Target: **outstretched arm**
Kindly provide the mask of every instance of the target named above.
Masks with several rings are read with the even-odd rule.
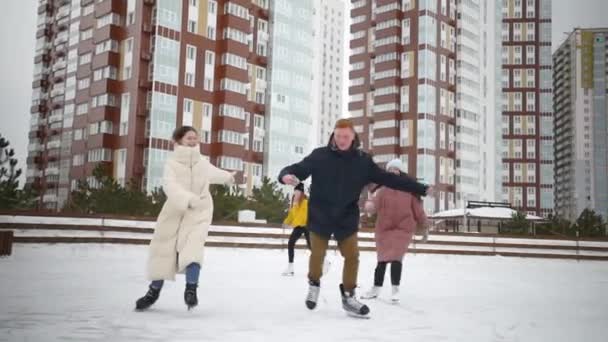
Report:
[[[286,184],[291,183],[290,185],[295,185],[297,184],[296,180],[289,181],[287,176],[295,176],[297,179],[297,181],[302,181],[309,177],[312,174],[316,157],[315,155],[315,151],[314,151],[298,163],[293,164],[284,168],[280,173],[278,177],[278,181],[282,184]]]
[[[369,181],[381,185],[397,190],[411,193],[416,195],[425,196],[427,195],[428,186],[420,183],[408,176],[400,176],[381,169],[370,157],[368,166],[370,169],[369,173],[370,177]]]
[[[203,158],[202,162],[206,163],[206,167],[208,174],[210,184],[230,184],[234,183],[234,173],[232,173],[216,167],[207,160]]]

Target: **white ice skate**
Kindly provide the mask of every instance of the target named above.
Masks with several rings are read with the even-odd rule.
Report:
[[[289,263],[287,268],[282,274],[282,276],[294,276],[294,267],[293,263]]]
[[[399,304],[400,300],[399,291],[399,286],[395,285],[393,285],[392,288],[392,292],[390,300],[391,300],[391,303],[395,304]]]
[[[381,289],[382,288],[378,286],[374,286],[367,292],[360,297],[363,299],[374,299],[378,297]]]

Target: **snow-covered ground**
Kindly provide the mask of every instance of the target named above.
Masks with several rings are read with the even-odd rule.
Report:
[[[372,318],[368,320],[351,318],[342,313],[338,291],[341,271],[341,258],[332,251],[329,256],[333,263],[328,275],[324,277],[320,305],[316,311],[310,312],[303,306],[306,289],[306,251],[296,251],[296,277],[290,278],[280,277],[286,262],[286,251],[208,248],[199,290],[199,308],[188,313],[183,303],[183,277],[167,284],[159,301],[149,312],[133,312],[134,301],[147,290],[143,272],[147,250],[145,246],[99,245],[28,245],[16,244],[12,257],[0,259],[0,341],[102,340],[107,341],[308,341],[510,341],[606,341],[608,334],[608,263],[602,262],[436,255],[411,255],[406,258],[401,305],[391,305],[385,300],[371,301]],[[371,285],[375,254],[363,252],[361,258],[359,281],[364,290]],[[385,285],[385,299],[389,291]]]

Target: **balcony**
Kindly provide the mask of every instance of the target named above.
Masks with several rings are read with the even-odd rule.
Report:
[[[36,38],[41,38],[46,36],[47,37],[51,38],[53,34],[51,27],[51,25],[47,24],[44,27],[39,29],[36,33]]]
[[[49,83],[46,77],[39,79],[32,82],[32,88],[47,88],[49,84]]]
[[[30,113],[34,114],[35,113],[46,113],[48,110],[48,106],[46,100],[44,100],[39,103],[39,104],[31,106],[30,111]]]
[[[50,94],[51,97],[53,98],[64,94],[65,93],[65,89],[61,88],[57,89],[53,89]],[[59,107],[56,107],[57,103],[53,103],[53,109],[57,109]]]
[[[67,62],[64,60],[60,60],[53,64],[52,69],[54,71],[65,69],[67,66]]]
[[[47,3],[38,7],[38,14],[48,13],[47,14],[49,17],[52,13],[52,6],[48,3]]]
[[[59,140],[54,140],[46,143],[48,144],[46,145],[47,149],[59,149],[61,146],[61,141]]]

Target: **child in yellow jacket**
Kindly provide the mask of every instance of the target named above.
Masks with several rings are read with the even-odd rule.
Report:
[[[294,259],[294,250],[297,240],[304,234],[308,248],[310,249],[310,239],[309,232],[306,227],[308,215],[308,199],[304,192],[304,186],[302,182],[295,187],[291,206],[289,210],[288,215],[284,221],[284,227],[289,227],[293,229],[288,242],[288,258],[289,262],[287,270],[281,275],[288,276],[294,276],[294,271],[293,263]]]

